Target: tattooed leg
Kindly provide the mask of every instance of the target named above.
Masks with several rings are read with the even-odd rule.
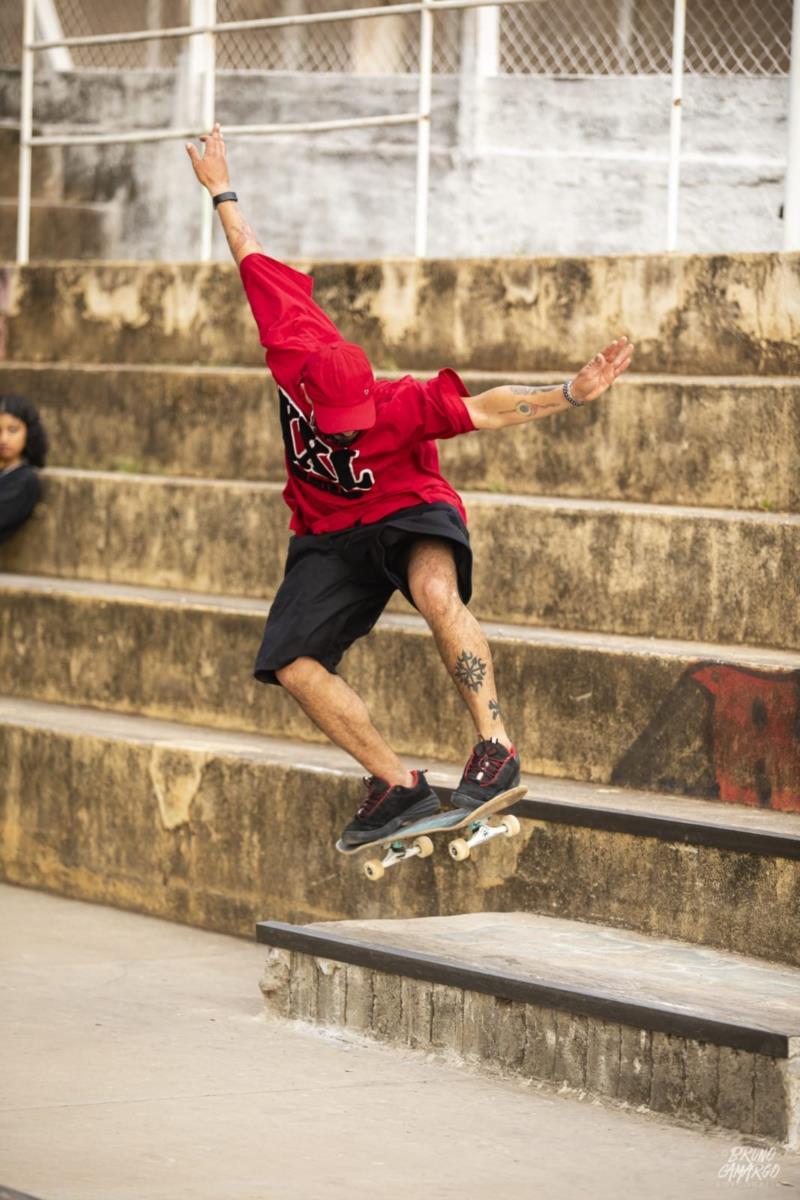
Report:
[[[462,650],[457,658],[452,672],[455,682],[462,688],[476,693],[480,691],[485,681],[487,663],[476,655],[467,650]]]
[[[431,629],[441,657],[470,712],[479,735],[484,738],[494,737],[507,746],[511,745],[498,704],[491,654],[487,639],[480,625],[461,600],[458,590],[456,571],[452,548],[445,539],[427,538],[415,542],[410,553],[408,569],[409,586],[416,605]]]

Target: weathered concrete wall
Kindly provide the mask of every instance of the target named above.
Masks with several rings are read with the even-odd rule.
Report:
[[[800,515],[711,513],[677,507],[633,506],[622,509],[616,504],[465,493],[474,557],[472,609],[479,619],[592,631],[800,650],[800,574]],[[0,548],[0,570],[241,596],[273,597],[282,579],[288,539],[288,513],[279,484],[230,481],[181,481],[145,476],[51,470],[43,475],[44,497],[28,523]],[[410,611],[399,592],[392,606],[395,611]]]
[[[800,511],[800,384],[791,380],[652,378],[627,375],[605,399],[577,413],[558,413],[539,424],[449,440],[437,446],[444,472],[457,488],[504,493],[513,479],[514,493],[790,512]],[[259,368],[211,368],[24,365],[0,362],[0,391],[26,394],[40,409],[53,443],[49,463],[62,467],[221,479],[282,482],[286,477],[282,441],[279,437],[275,388],[269,373]],[[473,395],[498,384],[499,377],[465,372],[464,378]]]
[[[800,812],[800,772],[796,734],[800,697],[797,655],[774,650],[728,649],[721,663],[718,647],[546,630],[487,627],[503,706],[511,713],[524,771]],[[264,614],[256,602],[168,592],[129,592],[117,585],[39,580],[4,575],[0,611],[0,676],[8,693],[50,702],[80,704],[219,728],[239,729],[314,742],[326,740],[282,689],[260,685],[250,670],[262,633]],[[390,614],[349,650],[341,671],[365,701],[376,722],[400,752],[461,763],[474,737],[471,722],[421,619]],[[397,679],[409,681],[398,691]]]
[[[31,177],[31,197],[44,201],[58,202],[62,198],[64,191],[63,166],[63,153],[59,147],[38,148],[32,152]],[[3,156],[3,171],[0,175],[0,198],[14,202],[18,196],[19,176],[19,137],[15,122],[4,124],[5,116],[0,114],[0,150]],[[0,105],[0,113],[4,112],[3,105],[7,103],[4,91],[6,75],[0,70],[0,96],[4,97]],[[83,201],[85,196],[74,198]]]
[[[656,252],[664,248],[670,84],[663,76],[564,78],[502,76],[479,83],[443,76],[434,80],[429,250],[434,256]],[[234,179],[251,220],[277,256],[366,257],[408,254],[413,246],[415,171],[414,127],[231,142]],[[777,250],[783,241],[780,218],[786,149],[787,79],[687,78],[685,82],[681,245],[686,251]],[[159,145],[69,149],[64,157],[67,195],[118,202],[124,211],[122,229],[107,250],[110,257],[190,259],[197,257],[199,197],[181,143]],[[217,113],[223,124],[312,120],[415,110],[418,84],[413,76],[385,76],[365,87],[359,76],[222,73],[217,81]],[[108,127],[123,129],[193,123],[181,80],[169,72],[131,71],[38,77],[35,113],[41,126],[92,122],[99,111]],[[18,76],[0,72],[0,116],[12,116],[18,108]],[[702,162],[707,154],[727,157],[724,166]],[[225,258],[225,244],[218,239],[215,253]]]
[[[0,392],[27,395],[38,407],[52,443],[48,464],[64,467],[204,478],[279,482],[286,477],[274,382],[265,368],[200,369],[196,368],[59,365],[26,366],[0,362]],[[769,412],[782,411],[784,405],[776,398]],[[759,482],[766,484],[769,477],[765,472]]]
[[[191,743],[191,734],[146,722],[119,722],[115,733],[103,730],[109,719],[101,717],[94,726],[61,716],[37,726],[7,720],[0,724],[0,762],[4,764],[4,786],[0,792],[0,873],[5,880],[249,937],[257,920],[307,921],[363,917],[424,916],[486,911],[523,911],[604,924],[726,949],[800,966],[797,914],[800,904],[800,861],[588,828],[562,821],[524,821],[520,837],[498,840],[468,862],[454,867],[441,840],[436,854],[387,873],[378,887],[364,878],[362,858],[344,859],[334,850],[335,837],[352,812],[358,788],[357,768],[321,773],[318,766],[289,766],[241,743],[240,748]]]
[[[578,259],[410,260],[375,263],[303,264],[314,274],[316,299],[349,338],[360,343],[380,369],[457,367],[497,371],[574,371],[612,337],[625,332],[637,344],[636,370],[688,374],[791,374],[800,372],[800,253],[790,254],[713,256],[638,256]],[[119,264],[0,267],[0,358],[37,362],[53,361],[230,364],[257,365],[264,357],[233,265],[145,265]]]
[[[82,190],[66,189],[64,177],[64,153],[61,147],[34,150],[32,159],[30,229],[30,253],[33,260],[87,259],[103,257],[122,241],[123,211],[121,206],[110,202],[93,186],[85,186]],[[17,129],[3,124],[0,115],[0,154],[4,163],[0,181],[0,260],[13,261],[16,257],[17,207],[19,163],[19,143]]]
[[[30,252],[32,260],[58,260],[64,257],[83,259],[102,258],[113,244],[118,214],[108,206],[95,204],[51,203],[35,201],[31,205]],[[13,260],[16,256],[17,202],[0,199],[0,260]]]

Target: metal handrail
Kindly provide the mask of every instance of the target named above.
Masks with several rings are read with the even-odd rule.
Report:
[[[273,136],[306,132],[323,132],[371,127],[393,126],[418,123],[418,112],[314,122],[287,124],[226,125],[224,131],[225,137],[242,135]],[[165,130],[136,130],[118,134],[84,133],[44,135],[34,135],[29,139],[32,146],[84,145],[150,142],[193,139],[209,131],[205,125],[201,127],[170,128]]]
[[[298,14],[280,17],[254,18],[223,22],[173,27],[157,30],[144,30],[115,34],[89,35],[35,42],[29,47],[36,52],[54,48],[125,43],[186,37],[202,33],[214,34],[368,19],[421,13],[430,7],[440,10],[494,7],[534,3],[538,0],[435,0],[435,4],[426,4],[424,0],[378,7]]]

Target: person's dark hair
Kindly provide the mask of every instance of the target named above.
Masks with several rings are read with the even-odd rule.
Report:
[[[36,408],[31,402],[21,396],[13,395],[0,395],[0,413],[7,413],[14,416],[25,423],[27,427],[27,439],[23,454],[30,464],[37,467],[44,467],[48,449],[48,442],[47,435]]]

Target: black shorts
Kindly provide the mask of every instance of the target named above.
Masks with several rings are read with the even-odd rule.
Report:
[[[330,534],[294,536],[290,541],[284,578],[271,606],[253,673],[260,682],[278,684],[275,671],[302,656],[314,658],[332,673],[349,645],[372,629],[396,588],[413,604],[406,577],[410,546],[421,537],[440,537],[449,540],[454,550],[459,592],[464,603],[468,603],[472,589],[472,555],[468,532],[457,508],[442,501],[403,509],[377,522]]]

